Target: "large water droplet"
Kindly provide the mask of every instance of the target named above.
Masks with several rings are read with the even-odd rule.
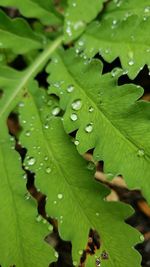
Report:
[[[72,121],[76,121],[78,118],[77,114],[76,113],[72,113],[70,116],[70,118]]]
[[[48,230],[51,232],[53,229],[53,227],[50,223],[48,226]]]
[[[150,6],[148,6],[144,8],[144,12],[147,13],[149,13],[150,11]]]
[[[89,108],[89,112],[93,112],[94,110],[94,109],[91,105]]]
[[[129,60],[128,65],[130,66],[134,65],[134,60],[132,59],[133,60]]]
[[[73,261],[73,265],[76,266],[77,266],[77,262],[75,261]]]
[[[73,26],[74,30],[77,30],[85,26],[85,23],[83,21],[80,21],[76,22]]]
[[[75,100],[71,105],[73,110],[80,110],[82,106],[82,101],[79,99]]]
[[[64,196],[60,193],[57,195],[58,199],[62,199],[63,197]]]
[[[91,133],[93,130],[93,123],[88,124],[85,128],[85,130],[87,133]]]
[[[58,252],[55,251],[54,255],[57,259],[59,255]]]
[[[137,154],[139,157],[143,157],[145,153],[143,149],[139,149],[137,153]]]
[[[42,220],[42,216],[41,215],[37,215],[36,217],[36,221],[39,222],[43,221]]]
[[[74,88],[74,86],[73,85],[69,85],[67,88],[67,92],[69,93],[73,92]]]
[[[120,68],[114,68],[111,72],[112,77],[118,76],[122,71]]]
[[[51,173],[51,168],[49,167],[46,168],[46,172],[47,174]]]
[[[27,161],[29,163],[27,164],[31,166],[35,164],[36,160],[34,157],[30,157]]]
[[[99,215],[99,213],[97,211],[96,214],[97,218]]]
[[[143,235],[140,235],[140,241],[144,242],[144,240],[145,240]]]
[[[52,115],[57,116],[60,112],[60,107],[55,107],[52,111]]]
[[[29,130],[25,132],[25,135],[29,137],[31,134],[31,132]]]
[[[75,140],[74,143],[77,147],[79,145],[79,141],[77,140]]]

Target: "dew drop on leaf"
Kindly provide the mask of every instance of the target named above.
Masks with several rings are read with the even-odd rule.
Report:
[[[145,13],[149,13],[150,11],[150,6],[146,6],[148,7],[145,7],[144,11]]]
[[[36,218],[37,223],[38,222],[42,221],[42,216],[41,215],[37,215]]]
[[[28,192],[25,194],[25,199],[28,200],[29,200],[31,196],[30,195]]]
[[[73,265],[76,266],[77,266],[77,262],[75,261],[73,261]]]
[[[58,252],[55,251],[54,255],[57,259],[59,255],[58,256]]]
[[[77,147],[79,145],[79,141],[77,140],[75,140],[74,143]]]
[[[90,170],[94,170],[95,168],[95,166],[94,162],[89,162],[87,165],[87,169]]]
[[[144,242],[144,240],[145,240],[143,235],[140,235],[140,241]]]
[[[94,110],[94,109],[91,105],[89,108],[89,112],[93,112]]]
[[[30,157],[27,161],[29,163],[27,164],[31,166],[35,164],[36,160],[34,157]]]
[[[89,124],[85,127],[85,131],[88,133],[91,133],[93,130],[93,124],[91,123]]]
[[[79,46],[83,46],[84,44],[83,40],[79,40],[78,44]]]
[[[25,102],[19,102],[18,106],[22,108],[22,106],[23,108],[25,104],[23,103]]]
[[[45,156],[44,160],[47,161],[48,160],[48,156]]]
[[[44,125],[45,130],[46,129],[50,128],[49,127],[49,126],[46,122]]]
[[[114,77],[120,74],[121,73],[121,69],[117,68],[114,68],[111,72],[112,77]]]
[[[97,218],[99,215],[99,213],[97,211],[96,214]]]
[[[31,134],[31,132],[29,130],[25,132],[25,135],[29,137]]]
[[[53,230],[53,226],[50,224],[49,223],[48,230],[51,232]]]
[[[139,149],[137,153],[137,154],[139,157],[143,157],[145,153],[143,149]]]
[[[49,167],[46,168],[46,172],[48,175],[51,171],[51,168]]]
[[[69,93],[73,92],[74,88],[74,86],[73,85],[69,85],[67,88],[67,92]]]
[[[73,113],[70,115],[70,119],[73,121],[76,121],[78,118],[77,114]]]
[[[60,107],[55,107],[52,111],[52,115],[57,116],[60,112]]]
[[[130,66],[134,65],[134,60],[129,60],[128,65]]]
[[[82,106],[82,101],[79,99],[75,100],[71,105],[73,110],[80,110]]]
[[[78,255],[80,255],[84,254],[83,253],[82,249],[81,251],[80,249],[78,253],[80,254]]]
[[[22,177],[24,178],[22,179],[26,179],[27,178],[27,174],[25,172]]]
[[[47,220],[45,219],[42,220],[43,224],[47,224]]]
[[[57,195],[58,199],[62,199],[63,197],[64,196],[60,193]]]

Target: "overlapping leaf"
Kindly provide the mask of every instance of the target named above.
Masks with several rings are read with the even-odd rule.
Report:
[[[1,0],[0,2],[0,6],[18,8],[21,13],[24,16],[30,18],[36,18],[40,20],[41,20],[42,23],[46,25],[56,24],[60,24],[61,22],[61,20],[59,14],[57,13],[56,12],[54,8],[53,1],[45,0],[44,1],[40,0],[22,0],[24,1],[16,0]]]
[[[73,253],[74,265],[76,266],[79,261],[83,248],[85,248],[90,227],[97,230],[101,238],[101,251],[106,250],[109,255],[109,260],[103,262],[101,266],[113,266],[124,267],[133,265],[140,266],[140,258],[136,251],[131,247],[139,241],[137,233],[122,221],[130,214],[129,208],[121,203],[108,203],[103,200],[107,193],[107,190],[93,179],[93,174],[87,169],[87,164],[78,154],[73,144],[64,132],[60,118],[53,117],[52,114],[58,114],[59,108],[43,95],[40,98],[40,91],[34,86],[28,95],[23,101],[19,111],[20,115],[20,120],[23,130],[19,141],[29,150],[24,164],[27,169],[30,169],[36,173],[36,185],[41,191],[47,195],[47,200],[46,209],[49,215],[58,219],[59,231],[63,239],[71,241],[73,246]],[[86,267],[92,267],[95,263],[95,256],[86,263]],[[123,247],[125,248],[128,258],[124,255],[120,256]],[[97,256],[101,255],[99,250]],[[122,236],[122,232],[127,234]],[[132,235],[132,238],[127,238]],[[119,247],[118,245],[119,238]]]
[[[84,50],[89,57],[91,57],[99,52],[103,56],[106,61],[110,62],[119,57],[121,61],[122,66],[128,74],[130,78],[134,78],[142,67],[146,64],[150,66],[150,35],[148,34],[150,26],[150,6],[148,1],[139,2],[137,6],[136,1],[124,1],[111,1],[107,6],[104,13],[98,21],[92,22],[87,29],[86,33],[82,36],[77,45],[77,49]]]
[[[50,88],[50,93],[54,93],[60,97],[60,106],[66,111],[64,117],[64,126],[67,132],[78,130],[76,136],[76,143],[78,151],[82,154],[92,148],[95,148],[94,153],[95,159],[104,161],[105,165],[105,172],[112,173],[113,175],[122,174],[130,188],[140,188],[148,201],[150,201],[149,194],[150,177],[149,175],[150,153],[150,137],[149,139],[150,126],[149,122],[150,116],[150,103],[143,101],[137,101],[143,93],[142,88],[138,88],[133,85],[129,85],[117,86],[117,80],[120,70],[115,70],[111,73],[102,75],[102,65],[99,60],[85,61],[74,54],[73,50],[63,52],[62,50],[53,60],[47,70],[50,74],[49,78]]]
[[[103,4],[106,1],[104,0],[95,0],[91,2],[85,0],[79,1],[81,0],[68,0],[68,7],[66,11],[65,18],[64,33],[65,31],[64,38],[66,42],[67,42],[78,37],[84,30],[89,22],[90,22],[96,17],[98,13],[102,10]]]
[[[16,54],[22,54],[34,49],[37,49],[42,47],[42,41],[40,37],[34,33],[26,21],[20,18],[14,19],[10,19],[4,12],[0,11],[0,48],[6,49],[6,48],[10,49]]]
[[[6,128],[5,123],[1,123],[0,144],[0,208],[1,212],[0,227],[0,234],[1,238],[0,247],[0,265],[4,267],[13,266],[25,267],[30,266],[36,266],[40,267],[47,266],[54,257],[54,252],[50,248],[44,241],[45,235],[49,232],[48,229],[42,222],[37,224],[36,217],[37,213],[36,211],[36,207],[31,199],[27,201],[25,196],[26,192],[25,180],[23,178],[26,176],[21,168],[21,162],[17,153],[14,149],[14,141],[9,137],[5,131]]]

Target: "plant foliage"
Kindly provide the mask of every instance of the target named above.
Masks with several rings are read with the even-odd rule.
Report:
[[[150,66],[149,16],[150,12],[149,1],[108,1],[100,0],[91,2],[79,0],[75,1],[7,0],[0,0],[0,156],[0,175],[1,185],[0,189],[1,209],[0,234],[1,238],[0,251],[0,267],[25,267],[29,266],[38,267],[48,267],[51,262],[56,261],[56,253],[44,240],[45,236],[57,229],[61,239],[72,242],[72,266],[81,266],[80,261],[86,248],[90,229],[96,230],[100,239],[100,243],[91,255],[87,257],[85,267],[101,266],[114,267],[141,266],[141,258],[138,252],[133,248],[142,238],[139,233],[124,222],[133,212],[130,207],[122,203],[112,203],[104,200],[110,191],[94,179],[95,167],[91,168],[81,155],[93,148],[94,161],[104,161],[104,173],[113,176],[122,175],[129,189],[139,188],[149,202],[149,163],[150,145],[149,131],[150,107],[149,103],[140,99],[144,92],[143,88],[134,84],[118,85],[118,80],[125,74],[134,79],[144,65]],[[38,193],[47,197],[43,209],[46,216],[38,210],[31,196],[35,196],[28,186],[31,181]],[[111,62],[118,57],[122,66],[104,74],[102,59]],[[19,128],[15,132],[13,126],[8,123],[12,113],[19,119]],[[98,263],[102,251],[107,252],[109,258]],[[23,148],[25,152],[20,158],[18,151]],[[39,206],[40,200],[36,198]],[[45,81],[46,74],[49,78]]]

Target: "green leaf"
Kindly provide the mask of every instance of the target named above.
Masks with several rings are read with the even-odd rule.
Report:
[[[19,9],[20,13],[24,16],[28,18],[36,18],[40,20],[44,25],[59,24],[61,23],[61,20],[59,14],[57,13],[56,12],[53,5],[53,1],[45,0],[22,0],[24,1],[16,0],[1,0],[0,3],[1,6],[8,7],[12,6],[11,7]]]
[[[131,227],[124,223],[124,219],[132,213],[128,206],[120,203],[108,203],[103,200],[108,192],[105,188],[93,179],[93,172],[88,170],[86,161],[78,155],[74,145],[64,132],[60,118],[53,117],[52,114],[58,114],[58,109],[56,113],[56,106],[52,103],[52,108],[50,108],[50,101],[37,87],[33,86],[28,95],[23,101],[23,105],[19,108],[20,120],[23,130],[19,139],[22,145],[26,147],[28,151],[25,162],[25,168],[32,170],[36,173],[35,185],[48,197],[46,207],[47,211],[49,215],[58,219],[59,231],[63,239],[72,241],[72,249],[74,264],[76,266],[81,255],[81,252],[86,246],[89,230],[90,228],[97,229],[100,235],[101,241],[101,251],[106,250],[110,256],[107,262],[103,262],[101,266],[114,267],[119,267],[140,266],[140,255],[132,248],[136,243],[140,241],[139,236],[135,229],[131,229]],[[95,256],[87,262],[86,267],[91,267],[95,265]],[[122,250],[126,250],[126,254],[121,254]],[[97,257],[99,257],[101,252],[97,251]]]
[[[49,60],[51,53],[60,45],[62,41],[62,37],[58,37],[54,42],[49,44],[46,48],[33,62],[25,71],[19,72],[10,68],[6,66],[4,67],[5,66],[0,67],[0,71],[1,75],[0,80],[0,88],[2,88],[2,95],[0,101],[0,120],[2,120],[6,119],[9,114],[14,108],[19,99],[26,93],[27,84],[31,81],[32,81],[32,78],[36,76],[36,74],[40,71],[44,64]]]
[[[106,61],[111,62],[116,58],[119,57],[123,68],[126,72],[130,78],[134,78],[145,64],[150,65],[150,37],[149,33],[150,23],[150,11],[149,0],[145,1],[139,1],[137,5],[135,0],[125,1],[111,1],[107,6],[105,11],[100,18],[99,21],[95,21],[90,24],[87,29],[85,33],[78,42],[77,47],[78,49],[83,50],[88,57],[92,57],[99,52]]]
[[[150,120],[150,103],[138,100],[142,96],[143,92],[142,88],[139,88],[134,85],[129,85],[117,86],[117,82],[118,78],[121,74],[119,69],[115,69],[109,74],[102,75],[102,65],[100,61],[95,59],[88,61],[76,56],[72,49],[64,52],[62,51],[55,57],[54,57],[47,70],[50,74],[48,82],[51,84],[50,93],[55,94],[60,97],[60,105],[65,111],[63,123],[67,132],[71,132],[78,130],[76,136],[76,142],[78,151],[82,154],[94,147],[94,158],[97,160],[104,160],[105,173],[111,173],[114,175],[122,174],[129,188],[140,188],[147,199],[150,203],[149,188],[150,184],[149,175],[150,149],[149,133],[150,129],[149,118]],[[72,116],[76,116],[75,120]]]
[[[26,200],[25,196],[26,192],[25,185],[24,172],[21,168],[21,161],[14,148],[15,145],[13,140],[6,134],[4,139],[3,133],[6,126],[1,124],[0,143],[0,207],[1,211],[0,228],[0,234],[1,238],[0,247],[0,265],[4,267],[13,266],[25,267],[30,266],[36,266],[40,267],[47,266],[54,257],[54,253],[46,243],[44,240],[45,235],[48,233],[48,226],[37,222],[36,219],[37,212],[36,211],[36,207],[33,202],[32,199]]]
[[[68,0],[68,9],[66,9],[65,19],[64,32],[64,38],[65,42],[68,42],[72,40],[77,38],[84,30],[89,22],[91,22],[97,15],[102,9],[104,0],[96,0],[92,1],[92,6],[91,3],[89,1],[85,0],[78,0],[74,1],[72,0]]]
[[[25,20],[20,18],[14,19],[10,19],[5,13],[0,10],[0,48],[3,49],[10,49],[16,54],[23,54],[29,51],[34,49],[38,49],[42,47],[41,39],[34,33],[28,24]]]

